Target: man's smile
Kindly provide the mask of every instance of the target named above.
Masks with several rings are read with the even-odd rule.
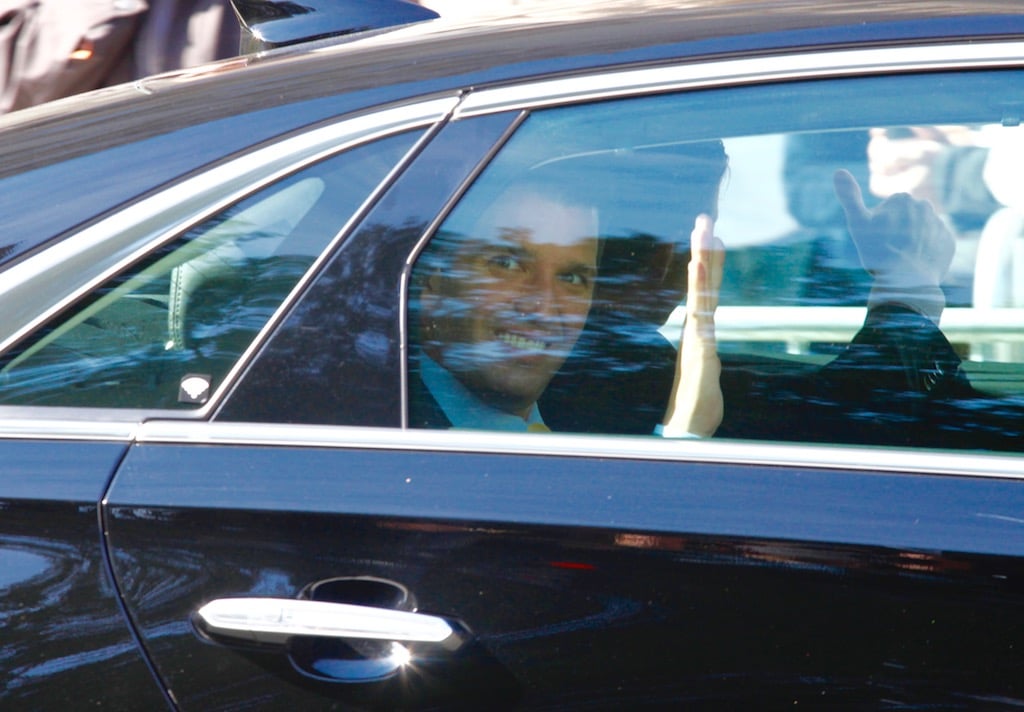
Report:
[[[543,351],[548,349],[549,345],[546,341],[518,334],[506,332],[499,332],[497,335],[498,340],[507,345],[519,350],[530,351]]]

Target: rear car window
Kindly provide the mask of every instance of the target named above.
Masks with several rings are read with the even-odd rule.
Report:
[[[0,404],[115,408],[196,409],[206,402],[250,343],[361,204],[407,151],[418,134],[404,134],[352,149],[274,183],[200,223],[175,240],[153,251],[145,260],[105,283],[4,355],[0,373]]]

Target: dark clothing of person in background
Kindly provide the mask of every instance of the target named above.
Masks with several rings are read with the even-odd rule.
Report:
[[[227,0],[0,0],[0,112],[9,112],[89,90],[126,82],[151,74],[188,67],[238,54],[240,32],[237,20]]]

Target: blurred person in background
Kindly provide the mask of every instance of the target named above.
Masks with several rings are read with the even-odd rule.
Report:
[[[0,0],[0,112],[8,112],[89,90],[129,81],[140,77],[237,55],[239,43],[239,27],[228,0]]]

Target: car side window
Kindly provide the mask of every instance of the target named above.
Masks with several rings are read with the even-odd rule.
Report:
[[[350,150],[287,177],[220,211],[102,285],[7,353],[0,365],[0,404],[161,409],[194,409],[205,403],[241,355],[327,245],[412,144],[417,135],[403,134]]]
[[[419,255],[411,275],[409,305],[408,419],[410,427],[658,435],[672,400],[685,312],[691,234],[698,214],[710,216],[725,247],[725,266],[714,323],[725,413],[714,437],[788,441],[1015,450],[1024,414],[1024,195],[1019,170],[1024,131],[1011,103],[1017,75],[1006,71],[816,81],[653,96],[534,111],[452,210]]]

